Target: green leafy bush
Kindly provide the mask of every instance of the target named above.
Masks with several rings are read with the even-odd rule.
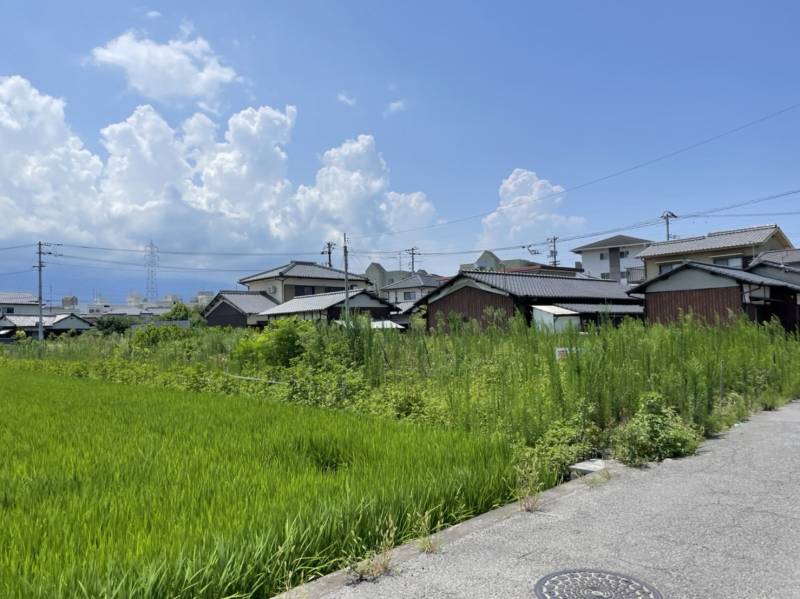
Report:
[[[192,332],[188,329],[173,325],[167,326],[148,326],[136,330],[133,335],[132,346],[143,349],[156,347],[163,343],[184,339],[191,336]]]
[[[272,322],[259,334],[243,338],[233,351],[233,358],[241,364],[250,367],[266,366],[287,367],[305,351],[302,339],[312,333],[314,326],[312,322],[291,318],[286,318]]]
[[[700,435],[679,416],[673,408],[667,406],[660,394],[653,392],[642,395],[640,411],[627,422],[619,426],[612,436],[614,456],[625,464],[639,466],[651,461],[658,461],[668,458],[680,457],[693,454],[700,444]]]
[[[130,318],[122,316],[102,316],[96,320],[95,328],[104,335],[119,334],[125,333],[132,326],[132,321]]]

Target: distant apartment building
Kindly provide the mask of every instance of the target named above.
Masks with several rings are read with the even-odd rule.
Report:
[[[597,278],[635,283],[641,282],[644,278],[645,274],[643,262],[637,256],[653,242],[649,240],[625,235],[615,235],[615,236],[604,239],[572,249],[572,252],[581,256],[581,262],[584,274]]]

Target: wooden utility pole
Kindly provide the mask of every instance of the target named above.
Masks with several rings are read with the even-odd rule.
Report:
[[[345,302],[344,307],[345,319],[345,323],[349,323],[349,276],[348,269],[349,271],[347,237],[345,232],[343,238],[343,253],[344,263],[345,285]]]
[[[672,212],[667,210],[668,211],[664,211],[660,218],[665,221],[666,229],[666,239],[667,241],[671,240],[670,229],[670,219],[677,218],[676,214]]]
[[[413,247],[406,250],[404,251],[407,253],[411,256],[411,269],[412,275],[415,271],[415,257],[419,252],[419,248],[415,247]]]
[[[332,252],[336,245],[334,242],[329,241],[325,243],[322,253],[320,254],[327,255],[327,265],[330,269],[332,266]]]

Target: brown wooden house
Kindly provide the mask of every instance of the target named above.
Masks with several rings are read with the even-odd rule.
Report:
[[[644,294],[646,320],[651,322],[668,323],[678,320],[684,314],[691,313],[705,322],[712,323],[722,321],[743,314],[758,322],[765,322],[776,316],[787,330],[795,330],[800,322],[800,307],[798,303],[800,284],[770,276],[737,268],[690,261],[676,267],[631,289],[630,294]]]

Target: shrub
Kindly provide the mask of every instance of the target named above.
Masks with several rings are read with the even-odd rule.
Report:
[[[700,435],[680,418],[673,408],[667,406],[660,394],[653,392],[642,395],[641,406],[637,414],[627,422],[619,426],[612,435],[614,456],[625,464],[639,466],[651,461],[658,461],[668,458],[680,457],[693,454],[699,445]]]
[[[130,318],[121,316],[102,316],[96,320],[95,328],[104,335],[121,334],[127,331],[132,326],[132,321]]]
[[[135,330],[132,340],[132,346],[142,349],[153,348],[163,343],[184,339],[192,335],[191,330],[172,325],[167,326],[149,326]]]
[[[253,367],[264,366],[273,366],[288,367],[294,359],[300,356],[304,351],[303,338],[313,331],[313,323],[293,318],[279,319],[272,323],[259,334],[242,339],[233,350],[233,356],[240,364]]]

